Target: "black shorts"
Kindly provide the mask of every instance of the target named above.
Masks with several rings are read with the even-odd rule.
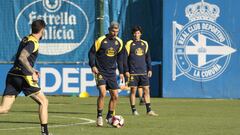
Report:
[[[98,73],[95,77],[97,86],[106,85],[106,89],[109,90],[114,90],[119,89],[119,86],[117,82],[117,78],[116,75],[107,76],[99,73],[99,75]]]
[[[37,83],[32,81],[32,76],[20,76],[8,74],[6,80],[6,85],[3,96],[9,95],[13,95],[17,96],[22,90],[26,97],[27,96],[28,96],[32,94],[36,93],[40,91],[40,88]]]
[[[146,75],[130,75],[130,77],[128,79],[128,85],[129,87],[134,86],[138,87],[145,86],[149,86],[149,77]]]

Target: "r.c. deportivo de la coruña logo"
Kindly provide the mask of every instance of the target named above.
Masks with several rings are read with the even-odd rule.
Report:
[[[220,8],[216,5],[208,3],[203,0],[197,3],[188,5],[185,9],[185,14],[189,21],[185,26],[179,24],[175,21],[173,21],[173,71],[172,78],[174,81],[179,77],[183,75],[195,81],[203,82],[212,80],[220,76],[224,72],[228,65],[232,54],[237,50],[231,48],[231,42],[228,35],[220,25],[215,22],[219,16],[220,12]]]
[[[15,27],[16,32],[17,36],[20,40],[25,36],[30,33],[29,30],[31,24],[33,20],[38,19],[43,19],[47,25],[44,36],[41,42],[41,46],[39,49],[39,54],[50,55],[59,55],[67,53],[72,51],[78,47],[83,43],[87,36],[89,31],[89,24],[88,17],[82,8],[78,5],[68,0],[37,0],[28,4],[24,7],[20,11],[16,18]]]

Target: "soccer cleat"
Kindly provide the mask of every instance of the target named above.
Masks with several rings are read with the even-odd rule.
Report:
[[[102,127],[103,125],[103,119],[100,115],[100,117],[98,117],[96,121],[96,125]]]
[[[135,111],[131,113],[133,114],[131,115],[138,116],[139,116],[139,113],[136,111]]]
[[[145,102],[142,100],[140,100],[139,105],[145,105]]]
[[[151,111],[147,113],[147,115],[152,116],[158,116],[158,114],[157,114],[153,111]]]
[[[110,125],[112,125],[112,118],[106,118],[106,123]]]

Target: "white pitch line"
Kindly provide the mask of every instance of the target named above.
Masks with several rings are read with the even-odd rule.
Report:
[[[87,122],[75,123],[70,124],[56,125],[51,125],[47,127],[51,128],[66,127],[71,126],[75,126],[79,125],[88,124],[95,123],[95,120],[90,119],[86,118],[71,117],[59,116],[51,116],[54,117],[69,119],[70,117],[70,119],[74,119],[83,120]],[[30,129],[39,128],[39,126],[35,126],[31,127],[27,127],[17,128],[12,128],[0,129],[0,131],[8,131],[13,130],[11,131],[16,130],[21,130]],[[34,116],[36,115],[31,115]]]

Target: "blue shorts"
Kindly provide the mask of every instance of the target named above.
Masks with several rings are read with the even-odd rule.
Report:
[[[99,75],[98,73],[95,77],[97,86],[106,85],[106,89],[109,90],[114,90],[119,89],[119,86],[117,82],[117,78],[116,75],[108,76],[104,75],[99,73]]]
[[[26,95],[24,96],[28,96],[32,94],[36,93],[40,91],[40,89],[37,83],[36,83],[32,81],[32,77],[30,76],[19,76],[8,74],[6,80],[6,88],[5,88],[3,96],[9,95],[13,95],[17,96],[21,91]]]
[[[138,87],[145,86],[149,86],[149,77],[146,75],[130,75],[130,77],[128,79],[128,86],[131,87],[131,86],[134,87],[132,86],[136,87],[134,86]]]

